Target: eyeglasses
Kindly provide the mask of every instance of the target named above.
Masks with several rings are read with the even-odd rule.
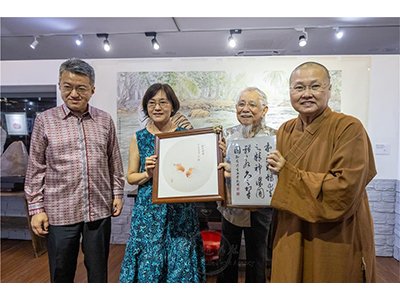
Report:
[[[293,87],[290,87],[291,91],[295,93],[300,93],[304,92],[308,87],[311,93],[312,92],[320,92],[329,85],[327,84],[323,85],[319,83],[314,83],[314,84],[307,86],[301,85],[297,85]]]
[[[147,105],[148,108],[153,109],[158,105],[163,109],[168,107],[170,104],[170,102],[166,100],[162,100],[158,102],[156,101],[150,100]]]
[[[61,88],[62,91],[66,93],[71,93],[74,89],[78,94],[83,95],[89,92],[90,90],[90,88],[84,87],[83,86],[75,87],[68,85],[62,85]]]
[[[251,102],[239,101],[241,102],[237,103],[237,107],[241,109],[245,108],[246,104],[251,110],[258,108],[259,108],[259,104],[255,102],[249,101]]]

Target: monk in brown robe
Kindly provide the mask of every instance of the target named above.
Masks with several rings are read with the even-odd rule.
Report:
[[[331,92],[329,71],[319,63],[309,62],[298,66],[292,73],[290,79],[290,97],[293,108],[300,113],[298,118],[290,120],[282,125],[277,133],[277,150],[270,155],[267,161],[270,165],[270,169],[279,174],[279,179],[270,205],[279,210],[273,246],[273,254],[271,282],[375,282],[375,251],[372,219],[365,187],[376,174],[374,159],[370,141],[364,127],[358,119],[341,113],[332,112],[328,105]]]

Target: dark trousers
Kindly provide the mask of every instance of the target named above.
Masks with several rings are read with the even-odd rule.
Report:
[[[255,212],[251,212],[251,227],[239,227],[222,218],[222,233],[219,257],[222,271],[217,275],[217,282],[222,283],[238,283],[238,267],[242,233],[244,230],[246,253],[246,283],[266,283],[266,260],[270,260],[268,248],[268,239],[267,239],[270,227],[273,209],[267,208]]]
[[[93,222],[86,223],[82,222],[77,224],[62,226],[49,226],[49,233],[47,239],[48,254],[49,258],[50,275],[52,283],[70,283],[74,282],[75,273],[77,264],[77,260],[79,251],[80,239],[82,236],[82,251],[84,254],[84,263],[87,270],[88,282],[99,283],[103,283],[107,282],[107,265],[109,253],[109,249],[111,230],[111,218],[110,217]]]

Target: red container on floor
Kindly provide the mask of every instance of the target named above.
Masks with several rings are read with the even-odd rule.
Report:
[[[208,261],[217,260],[218,258],[220,246],[221,233],[216,231],[211,231],[205,230],[200,232],[203,240],[203,246],[205,254],[205,260]]]

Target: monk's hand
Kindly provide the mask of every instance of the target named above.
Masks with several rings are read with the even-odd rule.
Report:
[[[221,141],[219,141],[219,147],[222,153],[223,157],[226,157],[226,141],[225,137],[222,137]]]
[[[153,176],[154,169],[156,165],[157,159],[157,155],[153,155],[149,157],[146,157],[145,162],[145,172],[147,173],[147,177],[150,178],[154,177]]]
[[[31,227],[33,232],[37,235],[41,237],[43,237],[48,234],[48,230],[49,224],[47,215],[44,211],[43,213],[39,213],[32,216],[31,223]]]
[[[286,162],[286,161],[279,151],[277,149],[276,151],[272,151],[268,157],[267,158],[267,162],[269,165],[269,169],[273,172],[271,173],[276,174],[277,176],[284,166]]]
[[[218,169],[224,169],[224,177],[226,178],[230,178],[231,176],[231,165],[229,163],[225,162],[218,164]]]

